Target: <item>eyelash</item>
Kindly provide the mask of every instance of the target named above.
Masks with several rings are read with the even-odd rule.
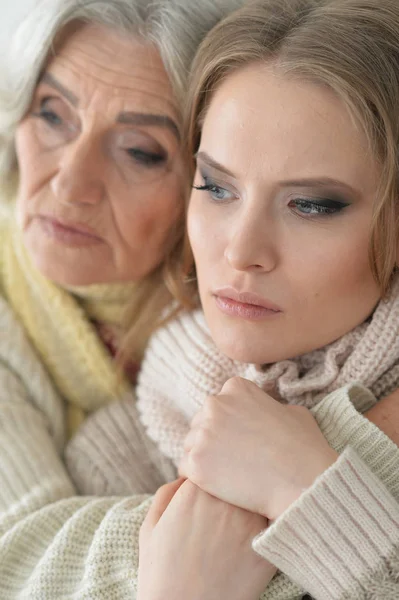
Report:
[[[299,211],[295,213],[306,218],[306,215],[310,215],[310,217],[329,217],[338,213],[349,205],[348,203],[342,201],[338,201],[330,199],[321,199],[317,201],[310,199],[299,198],[290,200],[288,207],[293,205],[297,208],[308,209],[303,212]],[[215,198],[213,194],[215,195],[221,191],[232,195],[232,193],[220,186],[214,183],[207,177],[203,175],[204,185],[193,185],[194,189],[208,192],[214,202],[219,203],[227,202],[231,199],[219,198]]]
[[[47,110],[44,105],[50,100],[49,96],[41,100],[39,111],[32,113],[33,116],[38,118],[42,120],[49,125],[53,127],[60,127],[63,123],[62,119],[57,115],[57,113],[51,110]]]
[[[298,214],[302,216],[308,215],[316,217],[319,216],[328,217],[338,213],[349,205],[348,203],[329,199],[321,199],[320,201],[316,201],[309,199],[298,198],[290,201],[288,206],[294,204],[296,208],[311,209]]]
[[[166,157],[164,154],[148,152],[135,148],[131,148],[126,150],[129,157],[134,161],[144,166],[149,167],[158,166],[166,161]]]
[[[213,194],[217,195],[216,194],[221,191],[226,192],[231,195],[233,194],[224,188],[211,181],[208,177],[202,176],[204,183],[203,185],[193,185],[193,188],[199,191],[206,191],[209,195],[213,201],[219,203],[227,202],[231,199],[220,198],[214,197]]]

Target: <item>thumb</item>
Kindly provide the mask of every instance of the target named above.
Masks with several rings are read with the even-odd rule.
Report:
[[[249,380],[241,377],[236,376],[227,380],[223,385],[218,395],[226,395],[235,394],[253,389],[259,389],[257,385]]]
[[[148,512],[144,522],[148,528],[152,530],[155,527],[174,496],[186,478],[182,477],[179,477],[178,479],[170,483],[164,485],[159,488],[155,495],[151,506]]]

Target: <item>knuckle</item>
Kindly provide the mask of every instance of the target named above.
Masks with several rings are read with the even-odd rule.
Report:
[[[260,389],[256,384],[249,380],[245,378],[238,376],[234,376],[227,381],[224,385],[222,389],[222,393],[229,394],[246,393],[248,394],[255,391]]]
[[[199,429],[197,433],[196,442],[196,446],[197,450],[202,458],[203,458],[206,453],[207,449],[209,446],[211,439],[210,431],[208,427],[204,426]]]
[[[210,418],[214,415],[216,408],[218,400],[217,400],[216,396],[212,395],[208,396],[207,396],[204,402],[203,409],[203,415],[205,419],[209,419]]]
[[[226,381],[226,382],[223,387],[223,391],[229,393],[229,392],[233,392],[238,389],[242,388],[243,384],[245,380],[239,376],[235,376]]]
[[[209,396],[205,401],[203,409],[203,418],[200,425],[200,429],[207,430],[211,430],[215,427],[219,420],[220,415],[223,411],[223,404],[222,400],[218,397],[213,396]]]
[[[206,478],[207,464],[205,458],[205,453],[202,449],[195,448],[190,454],[188,458],[188,464],[189,478],[192,483],[201,488],[206,484],[207,476]]]

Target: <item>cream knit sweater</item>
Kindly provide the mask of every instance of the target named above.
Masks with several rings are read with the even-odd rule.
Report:
[[[131,493],[144,490],[152,481],[142,482],[142,432],[140,422],[144,423],[150,436],[166,456],[176,465],[181,457],[183,439],[188,430],[188,423],[208,394],[217,393],[226,379],[235,375],[247,377],[265,389],[273,383],[284,401],[301,403],[310,407],[326,439],[341,455],[338,461],[316,481],[278,521],[254,540],[253,548],[281,570],[269,585],[262,599],[295,600],[307,589],[317,600],[370,599],[399,599],[399,449],[377,428],[360,414],[375,404],[376,397],[362,385],[351,383],[355,378],[366,383],[379,398],[398,385],[399,331],[398,292],[393,299],[379,305],[372,320],[325,349],[294,361],[285,361],[266,370],[234,362],[219,353],[213,344],[200,312],[181,316],[154,335],[145,358],[137,391],[139,400],[137,406],[132,399],[102,409],[89,418],[67,449],[68,466],[79,488],[86,493]]]
[[[138,535],[140,526],[148,508],[148,496],[112,497],[79,497],[67,473],[62,460],[66,427],[65,406],[55,390],[48,375],[7,303],[0,296],[0,600],[118,600],[134,598],[138,557]],[[155,477],[162,480],[162,474],[154,468]]]
[[[107,494],[118,493],[127,497],[80,497],[66,471],[62,459],[65,435],[65,406],[9,305],[0,297],[0,600],[45,600],[64,599],[116,600],[135,597],[138,554],[138,532],[151,500],[140,493],[155,491],[159,485],[175,476],[174,465],[146,435],[133,401],[114,404],[96,414],[69,447],[67,455],[76,480],[87,493]],[[347,385],[321,401],[313,412],[330,444],[343,453],[338,462],[271,528],[254,542],[254,548],[277,565],[303,588],[310,590],[319,599],[362,598],[391,600],[398,597],[398,449],[354,408],[363,411],[375,400],[365,389]],[[301,590],[280,573],[269,586],[262,597],[277,600],[300,598]],[[389,327],[382,335],[383,341],[399,338]],[[171,371],[174,391],[178,389],[180,382]],[[196,357],[196,366],[203,367],[204,354]],[[167,368],[170,364],[170,346],[167,346]],[[163,387],[164,381],[159,377],[153,381]]]

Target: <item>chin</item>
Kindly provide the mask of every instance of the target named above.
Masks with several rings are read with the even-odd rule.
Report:
[[[45,278],[62,287],[75,286],[87,286],[95,284],[110,283],[108,277],[107,262],[103,256],[101,262],[98,256],[92,254],[85,249],[80,250],[65,248],[44,240],[38,243],[26,236],[25,241],[27,251],[35,267]]]
[[[32,260],[36,268],[44,277],[60,287],[88,286],[96,284],[109,283],[109,282],[98,276],[102,273],[100,269],[98,269],[95,275],[92,268],[89,270],[82,268],[82,265],[77,265],[75,261],[70,265],[64,261],[60,262],[52,260],[46,260],[42,257],[33,255]]]
[[[271,347],[267,347],[252,336],[245,336],[235,335],[231,330],[226,333],[222,331],[222,335],[218,335],[218,332],[212,332],[212,336],[216,345],[221,352],[231,359],[242,363],[261,364],[274,363],[281,359],[281,353],[276,352],[276,348]]]

